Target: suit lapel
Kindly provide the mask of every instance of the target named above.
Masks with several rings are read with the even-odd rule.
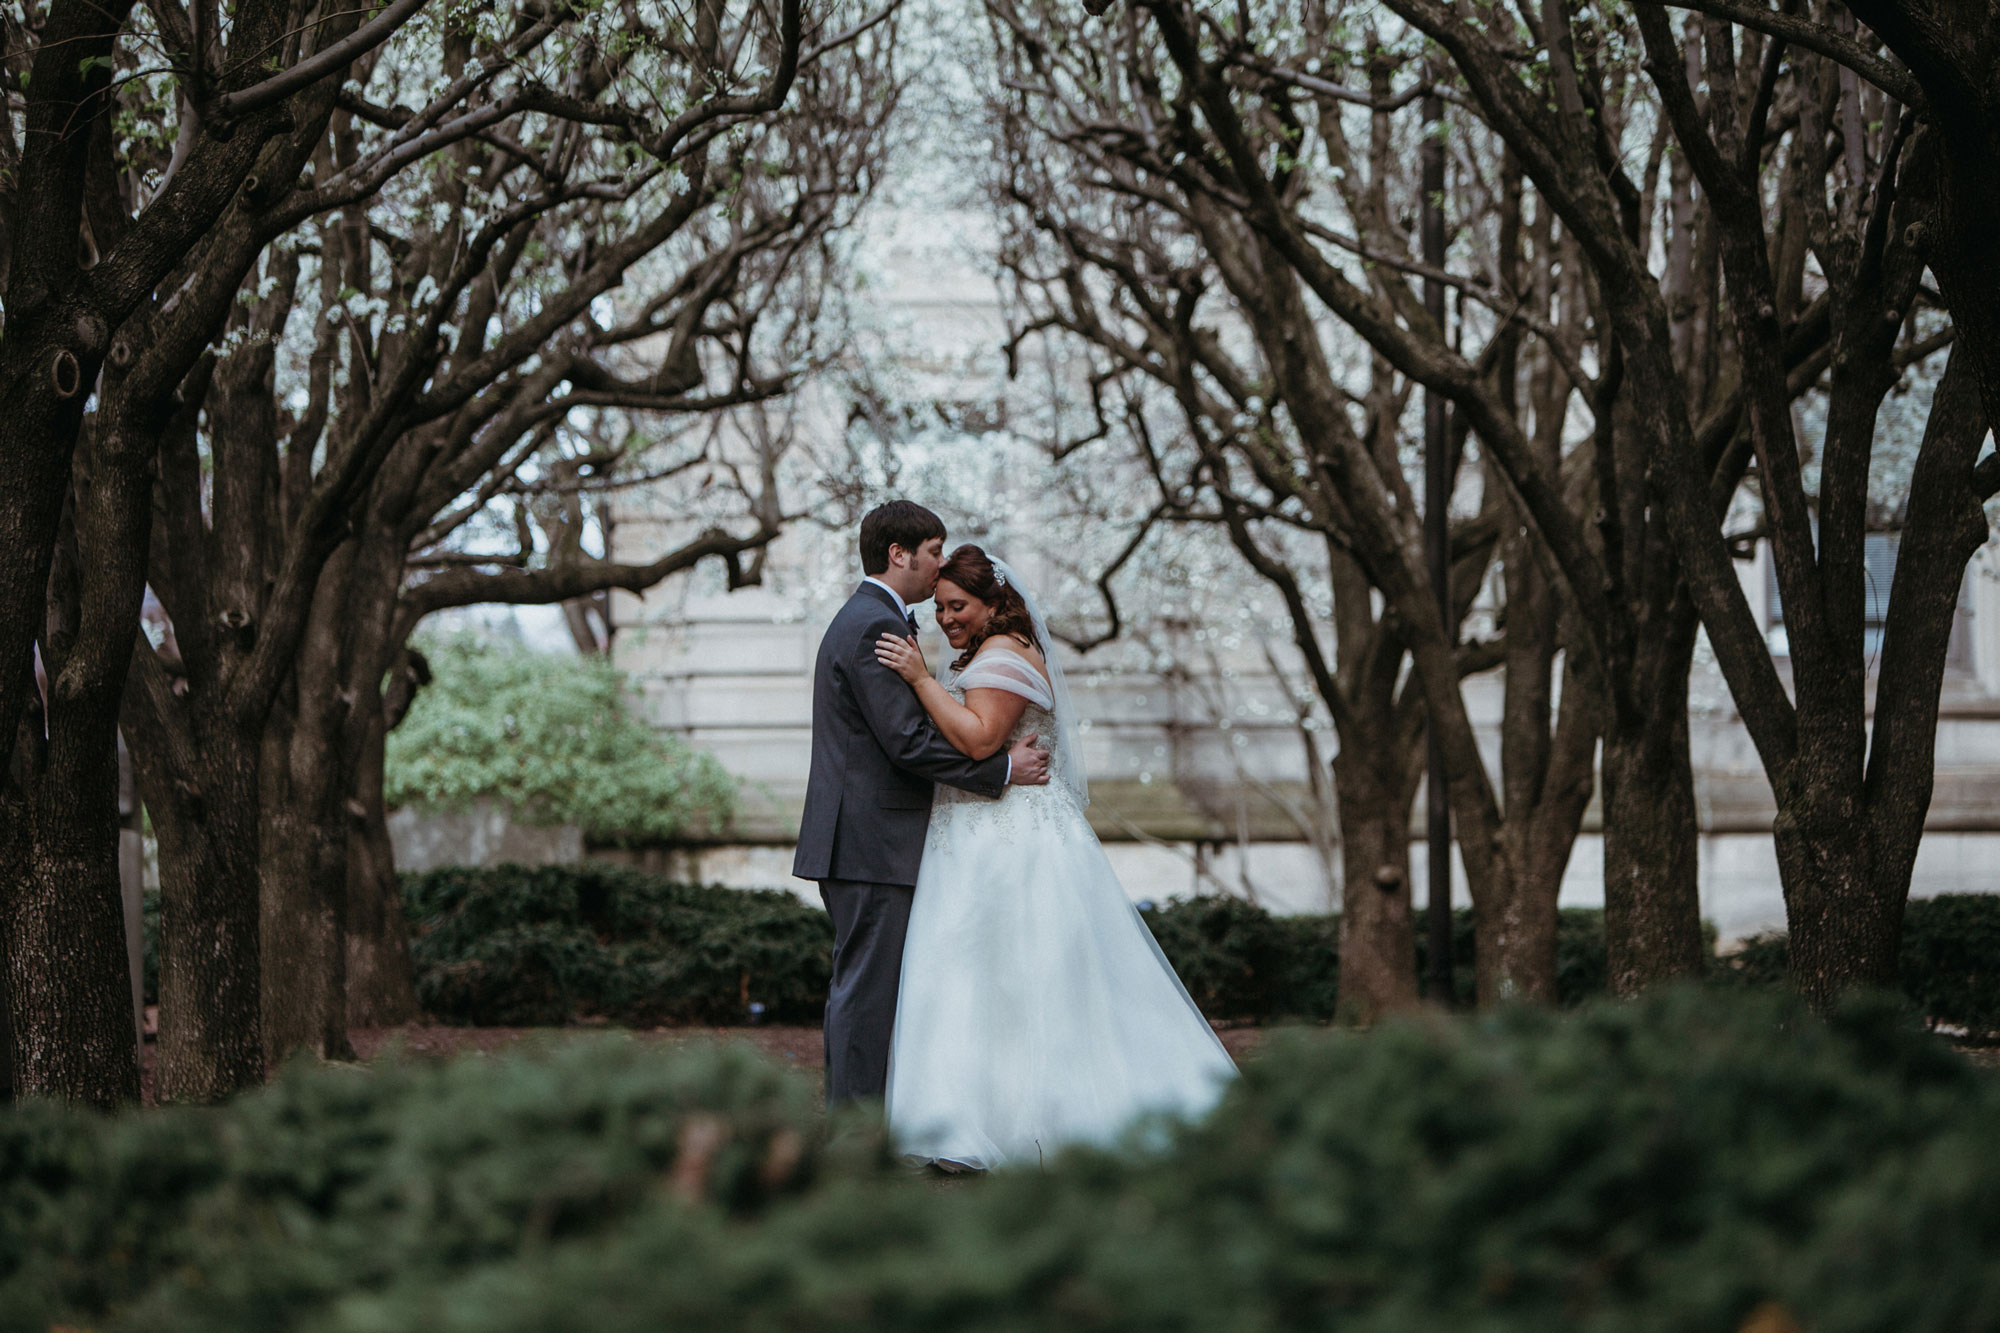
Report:
[[[864,581],[856,588],[856,595],[867,595],[876,600],[900,618],[905,614],[897,607],[894,597],[885,589],[874,583]]]

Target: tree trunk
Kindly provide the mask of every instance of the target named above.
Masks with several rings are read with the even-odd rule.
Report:
[[[11,1103],[16,1097],[12,1073],[14,1052],[11,1017],[11,1004],[7,995],[8,986],[0,985],[0,1105]],[[0,976],[5,976],[8,963],[4,926],[0,926]],[[4,868],[8,863],[0,857],[0,874],[8,873]]]
[[[1938,696],[1966,564],[1986,538],[1988,527],[1971,470],[1990,428],[1975,373],[1980,363],[1956,345],[1934,397],[1910,487],[1906,529],[1892,585],[1865,772],[1827,758],[1827,749],[1802,736],[1798,757],[1776,784],[1780,810],[1773,830],[1787,905],[1792,980],[1814,1006],[1823,1008],[1854,986],[1891,987],[1898,979],[1902,915],[1932,793]]]
[[[1478,1004],[1483,1008],[1500,1003],[1524,1002],[1553,1004],[1557,997],[1556,976],[1557,900],[1561,869],[1557,869],[1555,886],[1533,882],[1537,876],[1515,863],[1487,876],[1481,892],[1474,893],[1475,971]]]
[[[1893,987],[1898,980],[1901,925],[1906,892],[1880,893],[1872,872],[1872,849],[1857,801],[1842,798],[1856,793],[1813,790],[1780,808],[1773,827],[1787,913],[1790,973],[1794,984],[1814,1007],[1824,1010],[1844,991],[1858,986]]]
[[[0,581],[0,745],[11,745],[35,687],[28,665],[44,624],[49,572],[85,408],[110,342],[111,324],[78,266],[87,150],[98,121],[112,110],[104,94],[110,83],[114,52],[131,0],[97,5],[57,4],[46,10],[31,71],[37,76],[26,109],[21,157],[9,167],[13,180],[4,294],[7,327],[0,348]]]
[[[1363,1023],[1418,1006],[1419,1000],[1415,963],[1409,857],[1410,795],[1403,785],[1400,801],[1369,768],[1366,760],[1344,746],[1332,765],[1339,810],[1343,880],[1337,1010],[1343,1019]]]
[[[144,585],[153,488],[146,469],[158,438],[150,423],[101,409],[87,448],[77,453],[72,470],[72,513],[52,551],[41,638],[46,712],[15,734],[18,751],[8,769],[5,818],[17,828],[5,897],[9,1004],[15,1021],[13,1081],[20,1092],[62,1097],[106,1107],[138,1098],[139,1082],[120,853],[118,723]]]
[[[134,746],[134,757],[158,842],[161,890],[158,1062],[157,1088],[160,1101],[209,1102],[262,1082],[265,1069],[260,984],[258,749],[254,736],[210,734],[200,753],[171,768],[149,746]]]
[[[11,771],[0,770],[0,893],[7,896],[0,899],[0,1105],[14,1100],[18,1094],[14,1074],[15,1048],[11,975],[12,952],[9,923],[14,911],[13,898],[24,881],[27,821],[14,784],[39,738],[40,720],[38,708],[20,729],[21,737],[11,755]]]
[[[14,1019],[11,1083],[19,1094],[61,1097],[107,1108],[139,1098],[139,1080],[125,952],[123,901],[119,873],[115,750],[92,757],[55,745],[50,769],[36,776],[33,792],[11,791],[0,809],[0,817],[18,829],[7,865],[6,909],[0,932],[7,940],[6,1006]]]
[[[337,764],[329,753],[302,768],[285,751],[295,746],[272,745],[265,750],[266,777],[260,827],[262,1025],[266,1058],[272,1062],[302,1048],[327,1059],[353,1059],[347,1035],[346,989],[347,839],[340,806]]]
[[[352,790],[348,836],[348,1021],[357,1026],[389,1026],[416,1021],[420,1016],[409,949],[408,931],[395,870],[383,796],[384,727],[378,709]],[[366,696],[358,706],[368,706]]]
[[[1609,728],[1603,744],[1602,777],[1605,919],[1609,983],[1612,994],[1629,997],[1654,984],[1699,973],[1703,960],[1698,877],[1698,835],[1687,722],[1686,670],[1668,674],[1643,720]]]

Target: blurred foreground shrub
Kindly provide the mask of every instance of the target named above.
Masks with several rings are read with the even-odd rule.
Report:
[[[450,869],[402,877],[419,1000],[427,1011],[443,1022],[476,1025],[560,1025],[591,1018],[634,1027],[676,1023],[737,1024],[758,1016],[781,1022],[817,1022],[825,1004],[832,930],[826,913],[788,893],[686,885],[625,868],[590,862],[571,866]]]
[[[266,1088],[222,1107],[152,1110],[108,1118],[38,1102],[0,1111],[0,1330],[44,1330],[63,1323],[92,1327],[109,1316],[123,1329],[294,1329],[347,1293],[393,1282],[433,1282],[604,1231],[661,1197],[702,1200],[719,1216],[746,1216],[805,1186],[819,1169],[821,1135],[809,1086],[743,1048],[704,1047],[666,1057],[626,1036],[595,1036],[532,1056],[468,1057],[447,1065],[388,1059],[369,1067],[290,1065]]]
[[[1914,1028],[1899,1003],[1861,999],[1822,1024],[1781,993],[1713,988],[1659,993],[1637,1003],[1391,1023],[1367,1033],[1279,1033],[1206,1123],[1151,1127],[1121,1153],[1082,1151],[945,1190],[897,1171],[867,1133],[829,1155],[806,1129],[804,1085],[735,1055],[604,1044],[542,1060],[470,1060],[444,1070],[300,1071],[224,1109],[99,1118],[37,1106],[0,1117],[0,1326],[123,1329],[642,1333],[671,1328],[854,1330],[1277,1330],[1686,1331],[1801,1328],[1821,1333],[1949,1333],[2000,1326],[2000,1081]]]

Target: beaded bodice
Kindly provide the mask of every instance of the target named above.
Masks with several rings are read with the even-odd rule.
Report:
[[[1086,824],[1082,807],[1072,791],[1058,783],[1038,786],[1007,786],[999,798],[983,797],[944,785],[937,787],[926,845],[926,855],[975,837],[989,837],[1007,841]],[[1054,754],[1058,746],[1058,729],[1051,711],[1030,701],[1008,735],[1005,749],[1033,734],[1038,749]],[[946,689],[962,703],[965,692],[953,684]]]

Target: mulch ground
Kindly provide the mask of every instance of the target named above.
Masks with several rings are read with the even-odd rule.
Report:
[[[358,1058],[366,1063],[383,1058],[446,1059],[469,1053],[493,1054],[525,1042],[568,1040],[613,1029],[595,1024],[554,1028],[513,1027],[464,1027],[433,1024],[411,1024],[393,1027],[352,1029],[349,1035]],[[822,1033],[820,1027],[767,1025],[751,1027],[686,1027],[631,1030],[633,1036],[669,1049],[702,1041],[739,1041],[749,1043],[771,1059],[816,1072],[823,1067]],[[1232,1057],[1240,1061],[1258,1049],[1267,1030],[1249,1025],[1217,1024],[1217,1034]],[[1961,1051],[1976,1064],[2000,1070],[2000,1045],[1962,1044]],[[153,1043],[146,1043],[142,1068],[142,1103],[153,1104]]]
[[[560,1041],[617,1029],[590,1024],[565,1027],[467,1027],[420,1023],[390,1027],[352,1029],[349,1036],[357,1057],[365,1063],[384,1058],[447,1059],[470,1053],[492,1054],[526,1042]],[[685,1027],[630,1030],[633,1036],[669,1049],[702,1041],[739,1041],[749,1043],[769,1058],[803,1069],[819,1071],[824,1065],[822,1030],[816,1026],[769,1025],[750,1027]],[[1215,1024],[1218,1035],[1233,1058],[1241,1059],[1257,1047],[1264,1034],[1258,1027]],[[142,1104],[154,1105],[153,1078],[154,1044],[146,1042],[142,1067]]]
[[[493,1053],[526,1040],[558,1039],[607,1030],[600,1027],[530,1028],[461,1027],[417,1024],[394,1027],[353,1029],[350,1036],[359,1058],[369,1062],[393,1051],[412,1057],[445,1058],[468,1052]],[[688,1027],[633,1030],[635,1037],[670,1047],[701,1041],[744,1041],[772,1058],[810,1070],[823,1068],[823,1041],[820,1027],[767,1025],[746,1027]],[[1218,1035],[1233,1057],[1240,1058],[1256,1048],[1263,1035],[1262,1028],[1216,1025]]]

